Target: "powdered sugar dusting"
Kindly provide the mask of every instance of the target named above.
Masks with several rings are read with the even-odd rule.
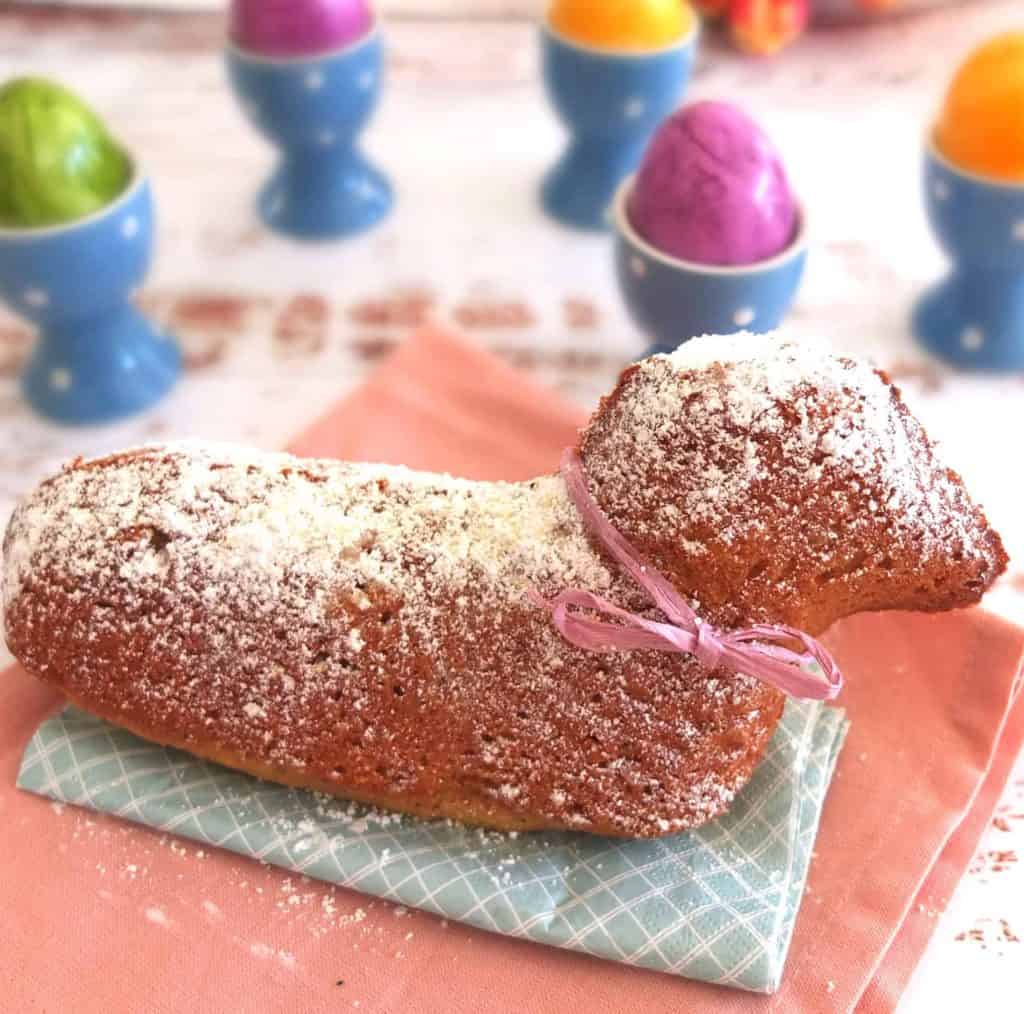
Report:
[[[685,342],[670,354],[653,358],[658,359],[667,359],[677,371],[703,369],[714,364],[765,361],[766,345],[772,340],[749,332],[739,332],[729,336],[708,335]]]
[[[590,550],[560,478],[547,477],[528,484],[480,483],[393,466],[308,461],[229,446],[195,442],[152,447],[126,454],[122,467],[98,471],[87,466],[68,470],[60,478],[61,498],[37,498],[32,511],[20,513],[7,544],[4,577],[5,600],[14,601],[26,571],[57,554],[77,579],[86,580],[108,565],[123,543],[110,545],[108,557],[74,553],[76,544],[136,528],[145,552],[121,552],[120,575],[125,582],[162,580],[175,565],[180,542],[188,542],[205,574],[217,581],[266,582],[280,601],[285,575],[333,576],[341,559],[350,562],[353,575],[403,593],[416,591],[399,564],[412,545],[420,545],[437,580],[451,582],[469,570],[491,584],[513,582],[522,589],[546,575],[607,587],[609,574]],[[323,622],[326,602],[316,594],[303,603],[304,621]],[[361,633],[354,627],[348,634],[355,651],[361,644]],[[159,545],[144,545],[152,530],[159,532]],[[162,487],[159,500],[146,496],[156,482]],[[53,526],[58,512],[63,528]]]
[[[678,417],[682,406],[698,392],[702,404],[688,406],[686,426],[714,427],[718,436],[712,445],[715,455],[722,456],[722,433],[734,434],[729,447],[741,467],[726,470],[709,462],[701,497],[690,497],[675,506],[680,512],[729,527],[736,508],[758,481],[782,479],[800,486],[818,483],[831,467],[876,480],[887,493],[884,506],[919,517],[924,536],[949,538],[948,524],[957,524],[956,537],[966,539],[971,517],[947,511],[944,496],[950,489],[928,482],[923,484],[919,448],[894,417],[891,388],[868,363],[837,357],[815,346],[747,333],[726,337],[709,336],[688,342],[670,355],[649,360],[646,371],[657,380],[657,397],[646,397],[636,423],[651,431]],[[782,458],[761,453],[760,436],[776,436],[784,445]],[[825,426],[815,399],[826,403],[834,414]],[[722,366],[719,383],[709,383],[709,366]],[[869,499],[868,511],[878,511],[883,505]]]
[[[160,927],[169,927],[170,921],[165,913],[160,907],[150,906],[145,909],[144,913],[146,920]]]

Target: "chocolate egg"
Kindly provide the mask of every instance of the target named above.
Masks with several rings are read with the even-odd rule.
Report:
[[[368,0],[232,0],[230,12],[230,37],[239,48],[252,53],[274,57],[308,56],[344,47],[362,38],[372,27],[374,19]]]
[[[664,121],[650,144],[635,181],[628,208],[629,220],[638,234],[652,246],[675,258],[707,265],[749,265],[780,253],[792,242],[798,226],[798,208],[778,152],[759,126],[736,106],[722,102],[703,101],[685,107]]]
[[[130,160],[95,114],[71,92],[55,82],[39,78],[20,78],[9,82],[0,89],[0,226],[30,228],[73,222],[106,206],[126,189],[132,173]]]

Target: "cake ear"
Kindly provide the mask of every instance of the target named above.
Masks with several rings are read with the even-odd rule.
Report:
[[[937,610],[975,603],[1005,567],[1007,558],[1000,541],[956,474],[939,464],[932,444],[887,376],[866,364],[772,337],[698,338],[670,356],[654,357],[627,370],[584,434],[581,448],[595,496],[615,524],[717,623],[786,622],[818,634],[841,616],[861,611],[899,608]]]

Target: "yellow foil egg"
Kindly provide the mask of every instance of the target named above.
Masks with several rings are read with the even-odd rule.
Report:
[[[949,161],[966,171],[1006,181],[1024,182],[1024,32],[1011,32],[993,38],[974,51],[959,69],[950,86],[936,129],[935,140],[938,148]]]
[[[671,46],[690,33],[696,16],[684,0],[555,0],[549,11],[548,20],[552,30],[572,42],[603,49],[647,51]]]

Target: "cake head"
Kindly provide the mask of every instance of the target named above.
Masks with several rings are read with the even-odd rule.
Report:
[[[889,609],[939,610],[974,604],[1005,568],[1007,560],[1000,539],[968,496],[959,477],[936,461],[934,447],[886,375],[867,364],[833,354],[820,345],[796,343],[776,336],[743,335],[694,339],[670,355],[655,356],[627,370],[583,434],[581,450],[595,496],[614,524],[667,574],[680,591],[698,601],[704,618],[727,627],[753,621],[786,623],[817,634],[843,616],[862,611]]]

